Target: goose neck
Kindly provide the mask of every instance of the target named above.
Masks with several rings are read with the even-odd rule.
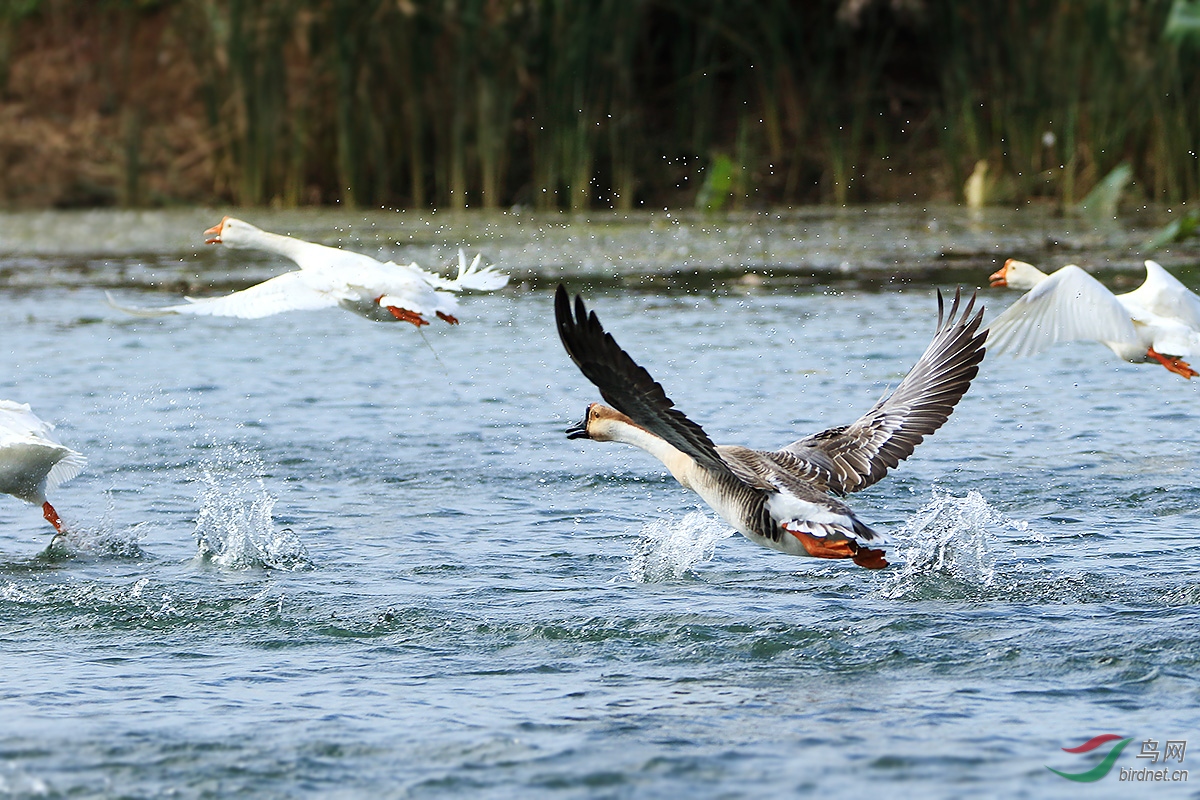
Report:
[[[245,234],[238,246],[260,249],[287,257],[293,260],[298,260],[305,247],[308,243],[291,237],[260,230],[255,230]]]
[[[694,466],[694,460],[660,437],[638,426],[625,423],[613,423],[606,432],[609,440],[635,446],[655,457],[669,469],[674,477],[685,487],[691,488],[690,474]]]

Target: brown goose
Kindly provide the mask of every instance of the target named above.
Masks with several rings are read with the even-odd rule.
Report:
[[[943,424],[969,387],[984,356],[987,332],[978,332],[984,309],[973,314],[974,294],[961,311],[957,291],[948,317],[938,291],[938,326],[929,347],[894,391],[850,426],[832,428],[798,440],[777,451],[760,451],[738,446],[715,446],[702,428],[676,409],[660,385],[606,333],[594,312],[589,313],[579,295],[572,306],[565,287],[559,285],[555,301],[557,328],[566,352],[611,406],[591,403],[582,422],[568,429],[568,437],[633,444],[659,459],[682,485],[695,491],[727,522],[753,542],[791,555],[848,559],[873,570],[886,566],[881,536],[862,523],[845,503],[833,496],[861,490],[878,481]]]

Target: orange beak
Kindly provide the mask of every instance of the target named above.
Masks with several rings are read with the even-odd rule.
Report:
[[[989,278],[991,287],[1007,287],[1007,272],[1010,262],[1014,259],[1008,259],[1000,270],[992,274]]]
[[[222,243],[221,237],[221,233],[228,216],[223,218],[221,222],[205,231],[204,233],[206,237],[205,244],[218,244]]]

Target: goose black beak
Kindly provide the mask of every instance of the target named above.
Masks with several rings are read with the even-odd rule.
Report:
[[[566,429],[567,439],[573,439],[590,438],[587,429],[588,414],[586,412],[585,417],[579,422]]]

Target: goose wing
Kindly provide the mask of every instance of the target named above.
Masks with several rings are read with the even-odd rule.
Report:
[[[957,291],[949,315],[944,315],[944,300],[938,291],[938,326],[934,337],[922,356],[893,392],[851,425],[833,428],[798,440],[779,451],[807,464],[809,472],[824,478],[830,490],[841,493],[861,490],[880,480],[892,468],[912,454],[917,444],[940,427],[967,390],[984,356],[987,331],[978,332],[983,313],[982,307],[972,315],[976,297],[972,296],[960,313],[960,295]]]
[[[339,301],[335,294],[318,290],[312,287],[303,272],[293,271],[275,277],[244,290],[220,297],[200,299],[186,297],[187,303],[156,308],[142,308],[119,305],[109,293],[108,301],[114,308],[136,316],[152,317],[180,314],[234,317],[246,319],[261,318],[285,311],[321,309],[337,306]]]
[[[30,405],[7,400],[0,400],[0,446],[10,441],[25,439],[42,439],[57,444],[59,440],[53,435],[54,425],[44,421],[33,413]]]
[[[1010,352],[1017,356],[1035,355],[1056,343],[1081,340],[1135,344],[1138,340],[1129,312],[1117,297],[1083,269],[1073,265],[1061,268],[1040,282],[988,325],[991,348],[994,353]]]
[[[63,447],[63,455],[50,470],[47,476],[47,487],[51,489],[77,476],[86,466],[87,462],[86,457],[76,451]]]
[[[1200,330],[1200,298],[1154,260],[1145,260],[1147,276],[1145,281],[1137,290],[1118,296],[1121,301],[1141,307],[1155,315],[1179,322],[1194,330]]]
[[[717,447],[718,453],[736,477],[748,486],[760,489],[776,491],[788,491],[801,497],[803,492],[827,492],[837,475],[837,465],[828,453],[815,448],[807,448],[804,452],[804,457],[784,450],[774,451],[760,451],[738,446],[721,445]]]
[[[581,296],[576,296],[573,311],[566,289],[560,284],[555,296],[555,310],[558,333],[568,354],[581,371],[599,390],[605,401],[643,428],[660,437],[707,469],[731,475],[729,468],[721,459],[714,444],[700,426],[693,422],[674,406],[659,383],[630,357],[604,329],[595,312],[588,312]]]
[[[0,449],[9,449],[24,464],[26,469],[46,475],[45,481],[51,488],[76,476],[86,465],[86,458],[81,454],[63,445],[54,433],[54,425],[41,419],[33,413],[29,405],[0,399]]]

